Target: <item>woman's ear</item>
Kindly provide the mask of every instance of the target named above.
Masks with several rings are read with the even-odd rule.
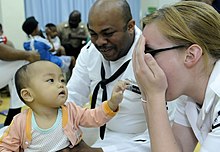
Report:
[[[203,54],[202,48],[197,44],[192,44],[192,45],[188,47],[185,53],[186,53],[185,56],[184,64],[188,67],[190,68],[194,66],[199,60],[202,56]]]
[[[21,96],[25,102],[31,102],[35,99],[34,98],[30,90],[31,89],[26,88],[24,90],[23,88],[20,92]]]

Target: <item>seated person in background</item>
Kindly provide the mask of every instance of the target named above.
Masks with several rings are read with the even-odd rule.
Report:
[[[8,47],[8,46],[1,43],[0,44],[0,71],[4,71],[2,72],[0,72],[0,88],[1,88],[5,87],[12,78],[13,78],[14,74],[18,68],[26,62],[28,61],[31,62],[35,61],[40,59],[40,55],[35,51],[29,51],[29,52],[21,50],[17,50],[11,47]]]
[[[24,42],[24,49],[27,50],[37,50],[39,53],[41,57],[41,60],[47,60],[52,62],[58,65],[65,73],[72,69],[74,67],[75,63],[75,59],[74,57],[64,56],[59,56],[59,57],[52,54],[50,51],[53,48],[51,43],[46,39],[42,38],[39,34],[38,22],[33,16],[26,19],[22,26],[23,31],[31,38],[26,42]]]
[[[40,57],[39,53],[35,51],[31,51],[27,52],[28,51],[14,49],[13,47],[9,47],[8,45],[3,44],[3,42],[1,42],[0,45],[0,72],[0,88],[2,88],[8,85],[13,89],[16,86],[10,86],[13,85],[13,79],[14,75],[18,68],[19,68],[23,65],[29,62],[32,62],[40,59]],[[15,93],[14,95],[14,91],[10,91],[10,97],[11,95],[10,102],[10,106],[8,111],[7,116],[4,122],[4,126],[6,126],[10,124],[13,117],[21,111],[21,106],[22,108],[23,104],[16,95]]]
[[[62,46],[64,46],[66,53],[66,55],[71,56],[75,56],[73,57],[77,58],[79,53],[80,53],[81,48],[85,45],[87,40],[88,40],[89,36],[88,30],[86,25],[84,25],[81,21],[81,14],[79,11],[75,10],[74,11],[70,13],[68,22],[64,22],[60,24],[57,26],[58,34],[59,37],[61,41]]]
[[[22,105],[23,106],[25,105],[20,101],[18,97],[16,97],[17,95],[17,93],[15,92],[13,79],[12,78],[9,82],[8,80],[8,85],[10,96],[10,106],[8,110],[6,118],[4,122],[4,126],[6,126],[10,124],[12,120],[15,115],[21,112]],[[13,48],[14,48],[14,47],[13,43],[9,40],[8,39],[4,34],[3,31],[3,27],[1,23],[0,26],[0,42],[4,44]],[[12,61],[11,64],[13,64]],[[16,72],[15,70],[14,73]]]
[[[66,101],[68,93],[63,75],[61,69],[54,63],[47,61],[39,61],[25,65],[18,70],[15,75],[15,82],[17,91],[22,101],[31,108],[25,110],[14,118],[13,122],[7,129],[5,134],[1,137],[0,144],[0,151],[16,151],[20,150],[37,151],[57,151],[67,147],[73,147],[81,141],[82,137],[82,132],[78,126],[91,127],[97,127],[103,125],[115,115],[119,109],[118,105],[121,103],[124,90],[128,87],[129,83],[125,81],[119,81],[113,90],[110,100],[103,102],[100,106],[95,109],[82,108],[78,106],[73,102],[69,102],[64,105]]]
[[[45,29],[46,37],[51,44],[52,44],[53,48],[51,51],[53,52],[51,53],[58,56],[65,55],[66,55],[65,50],[65,49],[61,44],[59,36],[58,38],[58,34],[57,30],[56,25],[53,24],[53,23],[49,23],[45,25]]]
[[[9,40],[7,38],[4,34],[3,31],[3,27],[1,23],[0,24],[0,41],[9,46],[14,48],[14,44]]]
[[[4,126],[9,125],[11,121],[16,114],[20,113],[21,109],[21,107],[19,107],[24,105],[22,104],[15,108],[16,107],[12,106],[13,101],[12,103],[11,99],[10,97],[10,107],[7,114],[6,118],[4,122]],[[8,39],[4,34],[3,31],[3,27],[1,23],[0,24],[0,43],[1,43],[14,48],[14,47],[13,43],[9,40]],[[11,89],[9,89],[10,96],[13,95],[11,91]],[[4,101],[0,99],[1,103]],[[8,82],[8,83],[12,83],[10,82],[12,81]],[[16,101],[13,102],[16,103]],[[11,85],[10,86],[11,88]]]

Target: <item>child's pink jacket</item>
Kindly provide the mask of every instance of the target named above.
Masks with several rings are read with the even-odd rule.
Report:
[[[68,138],[72,144],[71,147],[79,143],[82,138],[82,133],[79,127],[79,126],[88,127],[98,127],[103,125],[113,117],[116,113],[111,110],[108,105],[107,101],[106,100],[103,104],[95,109],[92,109],[82,108],[78,106],[74,103],[69,101],[66,105],[62,106],[62,124],[64,132],[64,133]],[[14,118],[11,124],[6,130],[0,140],[0,151],[2,152],[13,151],[17,152],[27,148],[31,143],[32,139],[31,128],[32,128],[31,123],[32,114],[32,110],[30,108],[25,110],[21,113],[14,117]]]

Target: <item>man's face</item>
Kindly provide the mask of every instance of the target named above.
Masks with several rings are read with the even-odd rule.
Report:
[[[72,28],[77,28],[81,20],[79,14],[72,14],[70,17],[68,23],[69,21],[69,26]]]
[[[90,33],[92,42],[107,61],[113,61],[117,60],[127,54],[133,42],[134,30],[131,32],[131,30],[127,30],[129,26],[133,26],[132,28],[134,29],[134,25],[128,25],[131,23],[126,23],[123,19],[118,12],[112,11],[113,12],[99,13],[93,13],[89,15],[88,29]]]

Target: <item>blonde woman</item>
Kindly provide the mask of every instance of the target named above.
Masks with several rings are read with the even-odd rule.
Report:
[[[140,39],[133,54],[133,63],[134,73],[142,93],[142,99],[151,140],[151,150],[154,152],[177,152],[181,151],[188,152],[192,152],[195,148],[198,142],[202,145],[200,151],[205,152],[211,152],[220,151],[216,148],[220,145],[220,63],[220,15],[209,5],[204,3],[189,1],[182,1],[171,6],[163,8],[148,16],[144,20],[145,28],[144,26],[143,35]],[[171,127],[168,119],[168,115],[166,109],[166,101],[175,99],[181,96],[186,94],[187,98],[183,98],[178,103],[173,126]]]

